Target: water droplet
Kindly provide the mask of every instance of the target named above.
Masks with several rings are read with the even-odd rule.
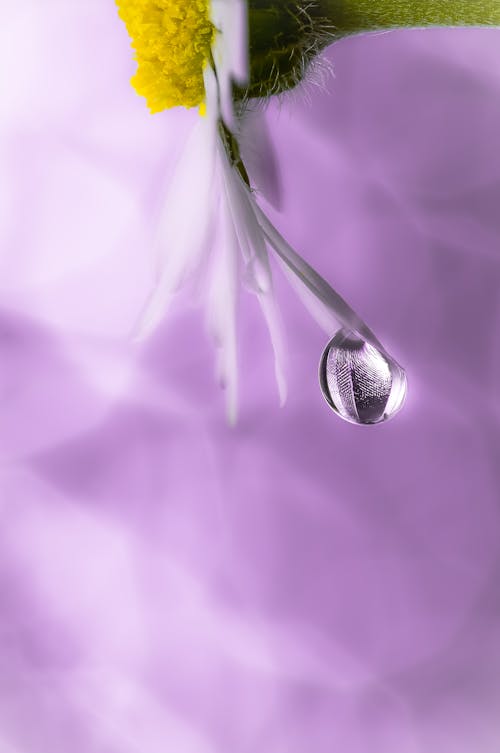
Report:
[[[320,383],[323,394],[330,406],[341,418],[356,424],[377,424],[392,418],[401,408],[406,397],[407,383],[405,372],[393,359],[362,338],[359,334],[346,329],[341,329],[328,344],[323,354],[320,365]]]

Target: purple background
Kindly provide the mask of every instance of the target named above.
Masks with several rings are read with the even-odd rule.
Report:
[[[403,32],[344,41],[327,52],[336,72],[325,89],[310,87],[269,108],[267,117],[282,173],[285,200],[276,224],[368,321],[409,373],[410,391],[406,409],[392,423],[368,430],[342,423],[330,412],[317,389],[317,363],[326,340],[277,271],[277,288],[287,335],[290,396],[285,409],[278,408],[267,334],[253,297],[243,294],[240,328],[242,411],[235,431],[225,426],[223,399],[213,381],[213,355],[199,311],[182,305],[145,346],[132,345],[127,338],[147,292],[151,269],[150,249],[161,193],[195,113],[173,112],[151,117],[127,84],[133,69],[126,36],[110,2],[8,2],[0,31],[0,155],[0,297],[0,753],[488,753],[500,750],[500,523],[499,402],[500,174],[500,31]]]

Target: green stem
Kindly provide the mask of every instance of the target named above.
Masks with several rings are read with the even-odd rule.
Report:
[[[250,35],[251,79],[246,91],[235,91],[236,97],[268,97],[291,88],[300,81],[309,62],[326,46],[343,37],[361,33],[391,30],[401,28],[419,28],[433,26],[462,27],[467,26],[500,26],[500,0],[310,0],[248,0]]]
[[[358,33],[403,28],[419,28],[431,26],[500,26],[500,0],[318,0],[319,13],[328,18],[335,28],[338,36],[344,36]]]

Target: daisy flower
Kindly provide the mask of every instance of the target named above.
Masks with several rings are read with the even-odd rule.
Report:
[[[228,422],[236,423],[238,408],[237,305],[241,284],[257,297],[268,328],[274,351],[276,381],[281,403],[286,399],[283,338],[274,294],[270,254],[274,255],[307,308],[330,338],[320,362],[320,384],[327,402],[339,416],[354,423],[375,424],[392,417],[402,407],[406,394],[406,373],[389,354],[375,335],[340,295],[293,249],[258,204],[256,189],[249,177],[252,166],[243,164],[239,142],[250,96],[263,98],[295,86],[319,51],[337,36],[362,30],[365,21],[371,29],[420,24],[408,4],[402,3],[389,19],[383,2],[377,10],[365,8],[363,3],[345,2],[346,13],[327,0],[313,3],[296,0],[262,3],[240,0],[117,0],[119,12],[133,41],[138,68],[132,82],[138,93],[145,97],[152,113],[176,106],[197,107],[200,115],[174,176],[158,230],[156,278],[138,327],[138,336],[145,337],[164,319],[174,296],[182,288],[203,289],[202,303],[217,352],[217,378],[226,391]],[[430,2],[424,6],[421,24],[452,22],[452,16],[434,11]],[[363,12],[347,13],[352,4]],[[249,7],[252,12],[252,25],[247,24]]]

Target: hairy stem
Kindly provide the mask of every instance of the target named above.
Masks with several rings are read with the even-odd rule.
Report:
[[[328,18],[335,28],[336,36],[344,36],[358,33],[403,28],[419,28],[431,26],[500,26],[500,0],[319,0],[317,12]]]
[[[248,0],[249,16],[251,73],[249,86],[245,90],[236,92],[236,97],[268,97],[294,87],[301,80],[309,64],[322,49],[337,40],[350,35],[404,28],[420,28],[434,26],[461,27],[500,27],[500,0]]]

